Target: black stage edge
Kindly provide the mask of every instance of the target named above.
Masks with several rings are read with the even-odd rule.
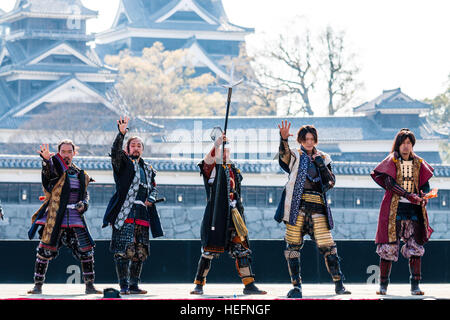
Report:
[[[287,300],[136,300],[127,300],[116,299],[112,300],[16,300],[0,301],[2,312],[12,312],[24,316],[37,317],[39,310],[49,310],[45,317],[58,318],[65,314],[64,310],[71,312],[82,310],[91,317],[99,315],[104,319],[132,319],[136,317],[160,317],[164,319],[177,320],[221,319],[232,320],[246,320],[250,319],[263,320],[275,320],[292,318],[323,319],[343,318],[348,319],[365,319],[379,315],[389,314],[390,317],[396,317],[406,319],[417,319],[419,310],[425,313],[427,308],[435,314],[447,311],[450,305],[450,301],[444,300],[434,300],[430,301],[420,300]]]
[[[200,252],[200,240],[151,240],[150,256],[143,266],[142,283],[193,283]],[[339,255],[342,259],[341,266],[347,283],[375,283],[379,259],[375,251],[376,247],[373,241],[355,240],[336,241]],[[0,283],[32,283],[36,250],[39,241],[14,241],[0,240],[0,259]],[[283,252],[284,248],[284,240],[251,240],[251,247],[253,254],[252,265],[258,283],[284,283],[289,284],[290,280]],[[433,240],[426,244],[422,267],[424,283],[450,283],[450,241]],[[79,264],[68,249],[63,246],[57,258],[51,261],[47,272],[46,283],[74,283],[81,282]],[[332,283],[325,267],[324,261],[313,242],[307,240],[301,253],[302,279],[304,283]],[[117,283],[112,254],[109,250],[109,240],[96,240],[95,259],[96,283]],[[211,271],[208,276],[208,283],[240,283],[233,259],[225,253],[218,259],[213,260]],[[407,261],[400,254],[399,261],[392,266],[391,283],[409,283],[409,271]]]

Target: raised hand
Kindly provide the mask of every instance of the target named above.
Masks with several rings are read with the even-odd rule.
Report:
[[[120,131],[124,136],[129,129],[128,126],[129,118],[126,116],[123,117],[125,118],[120,117],[119,121],[118,119],[117,122],[119,131]]]
[[[222,133],[222,136],[218,137],[214,143],[216,147],[220,147],[223,143],[225,141],[226,143],[227,139],[224,133]]]
[[[281,122],[281,128],[279,124],[278,127],[280,131],[280,136],[285,140],[289,138],[291,136],[293,136],[293,134],[290,134],[289,130],[290,130],[291,123],[289,121],[289,125],[287,120]]]
[[[46,160],[50,160],[51,157],[54,156],[54,153],[51,153],[49,150],[49,145],[47,144],[42,144],[40,147],[40,151],[36,151],[42,156],[42,158]]]

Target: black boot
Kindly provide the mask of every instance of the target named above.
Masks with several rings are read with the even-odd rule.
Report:
[[[302,289],[301,284],[299,284],[295,286],[288,292],[287,297],[287,298],[300,299],[302,298]]]
[[[419,280],[411,279],[410,278],[411,290],[411,294],[414,295],[424,295],[424,293],[419,287],[420,280],[419,282]]]
[[[31,294],[42,294],[42,287],[43,283],[35,283],[34,287],[26,293]]]
[[[196,284],[195,288],[190,292],[190,294],[203,295],[203,285],[200,284]]]
[[[93,281],[89,281],[85,282],[85,294],[102,294],[102,291],[96,289],[94,285]]]
[[[267,294],[267,292],[263,290],[258,289],[254,283],[255,282],[252,282],[244,286],[243,293],[246,295],[257,294],[264,295],[262,294]]]
[[[335,290],[336,294],[341,295],[347,294],[351,294],[351,292],[346,289],[343,283],[343,281],[342,279],[335,282]]]
[[[124,258],[119,257],[115,259],[116,271],[119,282],[120,288],[120,294],[126,295],[130,293],[129,288],[129,279],[128,281],[129,275],[129,260]]]
[[[142,271],[143,263],[142,261],[132,261],[130,267],[130,284],[129,288],[130,290],[130,294],[146,294],[147,292],[148,291],[139,288],[138,285],[140,281],[140,276]]]

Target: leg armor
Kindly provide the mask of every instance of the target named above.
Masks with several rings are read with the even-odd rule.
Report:
[[[234,237],[229,251],[230,257],[234,258],[237,271],[244,285],[247,285],[254,282],[254,275],[251,269],[251,250],[240,241],[239,237]]]
[[[35,264],[34,283],[42,285],[43,284],[45,280],[45,276],[48,268],[49,259],[42,259],[38,257],[37,256]]]
[[[132,260],[130,266],[130,288],[133,287],[137,287],[139,282],[140,282],[140,278],[143,266],[143,261],[138,261]]]
[[[421,278],[421,257],[419,256],[411,256],[409,259],[410,280],[411,286],[411,294],[414,295],[422,295],[425,293],[424,292],[420,290],[419,285]]]
[[[292,244],[301,245],[303,242],[303,229],[302,231],[305,222],[305,218],[304,213],[300,212],[297,218],[296,223],[294,226],[287,223],[286,222],[286,227],[285,240],[288,244]]]
[[[328,226],[327,217],[323,215],[315,214],[312,216],[313,224],[313,237],[315,241],[318,248],[322,248],[327,247],[327,248],[336,246]]]
[[[319,248],[319,251],[324,257],[326,267],[334,282],[338,281],[342,279],[343,275],[340,269],[340,259],[337,253],[336,247],[332,247],[324,248]]]
[[[46,248],[40,243],[37,249],[36,259],[35,266],[34,282],[36,283],[40,283],[42,285],[45,279],[45,277],[50,260],[54,259],[58,255],[58,251],[56,251],[50,250]]]
[[[129,288],[130,290],[130,294],[145,294],[148,292],[145,290],[143,290],[138,287],[139,281],[140,283],[140,278],[142,270],[143,265],[143,261],[139,260],[133,260],[131,261],[130,270],[130,284]]]
[[[341,271],[340,266],[340,259],[338,255],[337,256],[337,251],[335,246],[328,248],[319,248],[319,250],[324,256],[325,263],[328,271],[330,274],[335,285],[335,290],[336,294],[351,294],[351,292],[346,289],[343,283],[344,277]]]
[[[286,249],[284,252],[288,267],[289,272],[291,279],[291,281],[294,286],[298,286],[301,285],[301,279],[300,256],[300,252],[303,246],[304,245],[297,245],[287,244]]]
[[[391,270],[392,265],[392,261],[386,260],[382,258],[380,258],[380,288],[378,292],[377,290],[377,294],[381,295],[385,295],[387,292],[387,287],[388,287]]]
[[[194,284],[200,285],[204,285],[206,282],[206,278],[209,271],[211,267],[211,262],[214,257],[218,257],[218,254],[205,251],[203,251],[200,258],[198,263],[197,272],[195,277]]]
[[[94,264],[94,256],[92,251],[90,251],[81,256],[80,255],[81,268],[83,276],[83,279],[85,283],[92,282],[94,282],[95,277]]]
[[[129,268],[130,260],[121,256],[115,256],[115,261],[116,271],[119,282],[119,284],[121,288],[121,290],[128,291],[129,285]]]

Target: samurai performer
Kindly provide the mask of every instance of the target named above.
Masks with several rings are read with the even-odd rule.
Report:
[[[235,259],[237,270],[242,282],[245,286],[243,290],[243,294],[266,294],[266,291],[260,290],[255,286],[255,276],[252,271],[251,264],[251,253],[248,236],[248,232],[245,223],[244,208],[241,201],[241,186],[242,176],[240,170],[236,168],[234,164],[229,162],[229,148],[225,147],[222,158],[222,151],[221,146],[227,137],[223,134],[216,139],[214,147],[199,164],[200,173],[203,177],[207,198],[207,203],[201,226],[201,253],[194,282],[195,287],[191,294],[203,295],[203,287],[213,259],[219,257],[221,253],[227,251],[231,258]],[[216,191],[219,187],[218,204],[215,211]],[[221,172],[220,180],[217,172]]]
[[[421,295],[425,293],[419,289],[419,285],[421,278],[421,258],[424,254],[424,245],[429,239],[433,231],[429,224],[426,207],[428,200],[423,196],[430,191],[429,179],[432,177],[434,169],[424,160],[415,154],[413,150],[416,140],[414,133],[406,128],[398,132],[393,143],[391,153],[372,171],[371,176],[378,185],[386,190],[381,205],[375,242],[377,246],[376,251],[380,258],[380,287],[376,294],[386,295],[392,264],[398,260],[398,254],[400,247],[400,240],[405,243],[401,248],[401,253],[409,262],[411,295]]]
[[[110,200],[105,213],[102,227],[112,226],[112,237],[110,245],[110,249],[114,256],[116,271],[120,287],[120,294],[146,294],[148,291],[138,288],[144,262],[150,254],[149,239],[149,232],[150,228],[154,238],[163,236],[163,232],[156,208],[157,192],[155,180],[156,171],[142,159],[144,148],[143,140],[135,135],[127,140],[125,151],[123,145],[124,138],[129,129],[128,126],[129,118],[125,117],[117,121],[119,131],[113,143],[110,154],[112,163],[114,180],[116,184],[116,191]]]
[[[332,171],[330,156],[316,148],[318,141],[318,134],[316,128],[311,125],[305,125],[300,128],[297,134],[297,141],[300,145],[300,149],[289,149],[288,138],[293,135],[289,131],[291,124],[285,121],[278,125],[280,132],[279,163],[282,169],[289,174],[287,182],[274,218],[279,223],[283,221],[286,227],[285,239],[286,245],[284,253],[293,287],[287,294],[287,298],[302,298],[300,259],[301,250],[304,244],[303,237],[308,234],[315,242],[319,251],[323,255],[327,269],[330,274],[335,285],[335,294],[350,294],[343,285],[344,278],[340,267],[340,258],[337,253],[337,248],[331,234],[333,226],[333,220],[325,193],[335,185],[335,177]]]
[[[93,181],[86,172],[75,165],[72,161],[76,153],[76,145],[70,140],[63,140],[58,144],[58,154],[50,153],[48,145],[41,145],[39,153],[42,159],[42,183],[45,196],[44,202],[32,218],[32,225],[28,233],[30,241],[38,231],[40,240],[37,249],[34,278],[34,288],[27,292],[31,294],[41,294],[49,262],[57,257],[59,249],[63,246],[70,248],[74,257],[80,261],[86,294],[102,294],[94,286],[94,248],[95,244],[90,235],[84,216],[89,206],[89,196],[87,189],[89,182]]]

